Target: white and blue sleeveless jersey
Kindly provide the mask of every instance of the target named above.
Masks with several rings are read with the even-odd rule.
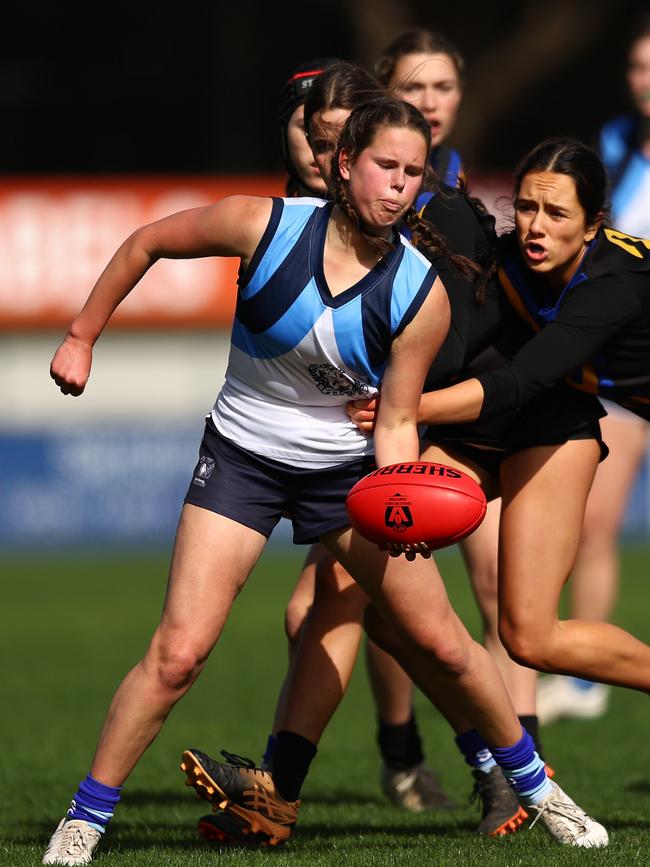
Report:
[[[378,391],[392,343],[419,310],[437,275],[427,260],[396,232],[395,248],[357,283],[333,297],[325,280],[323,255],[332,202],[312,198],[282,199],[273,199],[270,221],[246,272],[241,275],[226,378],[211,415],[220,433],[244,449],[298,467],[332,466],[373,453],[372,441],[359,432],[344,411],[348,400],[371,397]]]
[[[639,119],[637,115],[624,115],[614,119],[603,126],[600,135],[599,148],[601,157],[609,175],[611,188],[612,224],[618,230],[637,237],[650,238],[650,160],[639,147],[638,139]]]

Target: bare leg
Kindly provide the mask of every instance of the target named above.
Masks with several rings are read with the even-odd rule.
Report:
[[[289,600],[285,613],[285,631],[288,641],[289,666],[279,694],[273,720],[272,733],[275,734],[284,727],[282,721],[286,715],[286,705],[292,668],[299,644],[302,630],[312,607],[314,600],[317,565],[321,559],[329,557],[326,549],[319,543],[310,548],[296,585]]]
[[[535,715],[535,703],[537,671],[519,665],[511,659],[502,643],[498,633],[498,538],[501,503],[500,498],[490,502],[483,523],[473,534],[460,544],[483,624],[483,643],[498,667],[518,716]]]
[[[369,678],[379,718],[386,724],[395,726],[405,724],[412,718],[412,700],[413,688],[412,681],[392,655],[388,654],[372,641],[368,640],[366,651],[366,660]]]
[[[171,565],[169,581],[162,617],[143,660],[130,671],[114,695],[90,771],[96,779],[109,786],[121,785],[159,731],[172,708],[197,678],[222,630],[233,602],[261,553],[266,541],[264,536],[231,520],[192,505],[185,505],[181,516]]]
[[[519,665],[511,659],[503,645],[498,633],[498,553],[501,498],[493,498],[489,503],[485,519],[476,531],[461,543],[461,549],[483,623],[483,643],[499,669],[517,714],[521,716],[535,714],[537,672]],[[493,496],[498,492],[497,482],[480,467],[446,447],[429,444],[423,453],[423,460],[447,463],[462,469],[483,487],[488,497]]]
[[[580,538],[586,500],[598,462],[599,448],[594,440],[574,440],[559,446],[538,447],[515,454],[505,461],[501,469],[502,492],[500,586],[500,635],[510,654],[520,663],[544,671],[571,674],[588,679],[631,687],[648,692],[650,688],[650,648],[623,630],[609,624],[575,619],[562,621],[557,618],[560,592],[572,568]]]
[[[396,632],[412,662],[408,672],[434,703],[437,691],[443,685],[450,701],[454,701],[462,714],[470,721],[488,743],[497,746],[514,744],[520,737],[521,729],[498,671],[485,649],[471,638],[450,605],[442,580],[433,561],[419,558],[412,562],[399,558],[390,558],[350,529],[329,534],[322,540],[363,587],[382,616]]]
[[[330,555],[317,564],[314,603],[302,629],[298,648],[287,682],[282,712],[276,716],[278,730],[288,730],[301,735],[313,743],[318,744],[323,731],[340,702],[348,686],[357,656],[361,637],[363,612],[368,603],[366,594]]]
[[[614,415],[609,415],[601,421],[603,437],[610,448],[609,457],[598,466],[587,503],[581,540],[572,574],[571,589],[571,613],[573,617],[589,620],[607,620],[612,612],[618,589],[618,538],[628,497],[645,451],[648,437],[648,424],[638,418],[622,419]]]

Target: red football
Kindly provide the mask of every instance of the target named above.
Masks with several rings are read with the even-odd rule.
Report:
[[[364,537],[378,544],[390,542],[405,543],[425,542],[433,549],[448,546],[467,536],[479,526],[486,512],[486,500],[482,489],[471,477],[456,468],[433,462],[396,463],[374,471],[356,483],[347,496],[346,505],[351,524]]]

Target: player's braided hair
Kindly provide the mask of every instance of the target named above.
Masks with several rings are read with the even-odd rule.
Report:
[[[393,249],[393,243],[369,232],[364,226],[348,194],[348,186],[340,174],[339,159],[341,151],[345,150],[352,163],[370,143],[381,128],[403,128],[410,129],[420,134],[427,145],[427,163],[430,144],[430,126],[419,111],[407,102],[388,97],[374,99],[355,109],[349,117],[341,133],[331,167],[331,187],[334,200],[374,251],[383,256]],[[454,264],[465,277],[474,276],[482,273],[482,268],[468,258],[452,252],[446,239],[432,224],[421,218],[411,207],[404,218],[412,234],[412,242],[425,250],[429,260],[444,257]]]

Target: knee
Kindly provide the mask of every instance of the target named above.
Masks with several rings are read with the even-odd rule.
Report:
[[[151,671],[160,689],[166,692],[177,693],[183,693],[192,685],[204,667],[208,655],[199,651],[191,642],[168,640],[155,642],[145,658],[145,666]]]
[[[522,666],[542,671],[552,670],[550,663],[550,634],[548,630],[540,628],[538,624],[514,621],[506,616],[502,616],[499,620],[499,636],[508,654],[512,660]]]
[[[405,638],[406,652],[409,656],[415,656],[422,662],[426,663],[428,669],[439,677],[456,680],[460,678],[468,672],[471,662],[471,646],[473,642],[469,635],[464,641],[452,627],[446,628],[440,623],[436,623],[435,629],[425,628],[410,634]]]

